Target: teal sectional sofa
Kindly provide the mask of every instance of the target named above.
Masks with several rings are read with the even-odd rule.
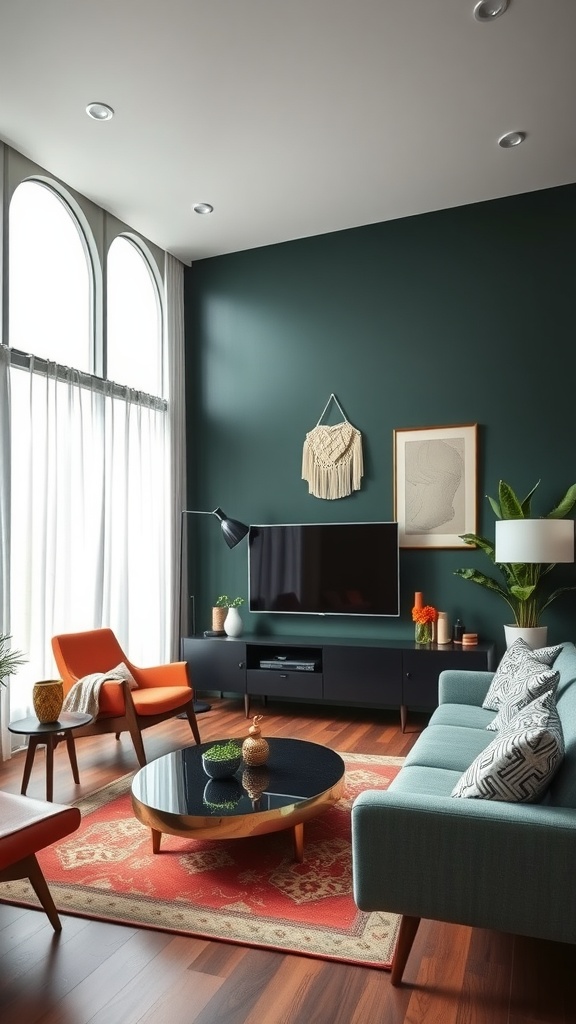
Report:
[[[451,793],[462,774],[495,737],[486,727],[496,714],[481,707],[493,676],[492,672],[444,670],[439,676],[439,705],[387,791],[365,791],[356,798],[352,810],[353,885],[355,901],[361,910],[394,912],[403,916],[392,971],[392,984],[399,984],[421,918],[464,924],[576,944],[576,900],[573,893],[576,868],[576,647],[567,641],[552,666],[559,674],[556,702],[565,743],[565,755],[543,796],[535,803],[452,797]]]

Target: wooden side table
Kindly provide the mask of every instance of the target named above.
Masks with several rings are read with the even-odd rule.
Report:
[[[53,801],[53,752],[59,741],[65,740],[75,784],[79,784],[79,775],[73,734],[73,730],[89,724],[93,719],[91,715],[79,712],[62,712],[58,720],[52,723],[41,723],[34,715],[12,722],[8,726],[10,732],[29,736],[22,783],[21,792],[25,796],[30,777],[37,746],[42,744],[46,745],[46,801]]]

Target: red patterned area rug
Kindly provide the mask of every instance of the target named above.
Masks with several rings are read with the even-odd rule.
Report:
[[[248,839],[191,841],[164,834],[159,856],[152,853],[150,831],[133,817],[130,798],[131,775],[125,776],[78,803],[84,818],[77,832],[37,855],[59,911],[69,914],[286,952],[389,970],[400,918],[392,914],[359,912],[352,894],[350,811],[354,797],[364,789],[386,789],[403,764],[402,758],[342,753],[346,766],[346,792],[340,803],[304,825],[304,863],[294,862],[291,830]],[[39,905],[26,880],[2,884],[2,899],[21,905]]]

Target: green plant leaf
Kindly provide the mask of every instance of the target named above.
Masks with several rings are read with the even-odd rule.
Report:
[[[554,509],[550,512],[546,518],[565,518],[572,509],[576,503],[576,484],[572,484],[568,489],[565,495]]]
[[[500,507],[496,500],[488,495],[486,495],[487,498],[497,519],[502,519],[502,515]]]
[[[523,508],[511,486],[501,479],[499,482],[499,499],[502,518],[506,520],[525,518]]]
[[[473,545],[479,548],[487,554],[493,561],[494,551],[494,546],[492,542],[482,536],[474,534],[462,534],[464,535],[459,535],[461,540],[462,540],[467,544]]]

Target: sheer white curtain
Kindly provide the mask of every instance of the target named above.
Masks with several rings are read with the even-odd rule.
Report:
[[[165,402],[30,356],[27,367],[11,367],[11,523],[10,623],[15,646],[24,651],[29,661],[11,681],[11,718],[29,714],[33,681],[52,677],[55,671],[50,641],[53,634],[111,625],[134,662],[146,665],[169,659],[168,531],[170,496],[168,449],[168,420]]]
[[[0,633],[10,634],[9,597],[10,555],[10,432],[9,409],[9,350],[0,344]],[[0,686],[0,757],[4,759],[8,756],[10,747],[10,735],[7,728],[9,717],[9,691],[7,686]]]
[[[180,569],[180,546],[181,512],[186,506],[186,449],[184,333],[183,264],[167,253],[165,268],[165,285],[166,333],[167,339],[166,352],[168,367],[170,426],[170,457],[173,501],[171,508],[171,530],[173,541],[171,556],[172,580],[178,582]],[[177,586],[173,585],[171,590],[174,597],[173,604],[171,650],[173,659],[180,660],[179,644],[181,625],[176,619],[180,596],[177,592]],[[183,579],[183,589],[187,592],[187,580]]]

